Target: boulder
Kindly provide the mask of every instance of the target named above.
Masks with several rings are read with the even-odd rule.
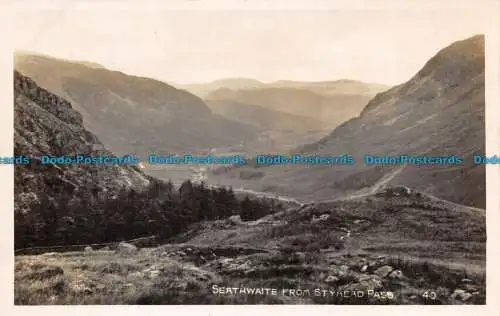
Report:
[[[375,270],[374,274],[379,276],[380,277],[385,277],[391,272],[394,270],[393,267],[392,267],[388,265],[385,265]]]
[[[92,252],[93,250],[93,248],[89,246],[88,246],[84,248],[84,252]]]
[[[352,291],[359,291],[378,290],[382,288],[383,288],[383,284],[379,277],[375,275],[372,275],[368,276],[364,276],[360,278],[359,282],[355,283],[352,283],[343,288],[343,290]]]
[[[334,284],[339,281],[339,278],[335,276],[331,275],[329,276],[325,279],[325,282],[328,284]]]
[[[147,276],[151,279],[154,279],[160,276],[161,275],[161,271],[157,270],[151,270],[150,272],[149,270],[149,275]]]
[[[338,266],[334,266],[330,268],[331,272],[330,273],[335,276],[340,277],[342,277],[346,275],[349,268],[345,265],[343,265],[339,267]]]
[[[133,253],[137,252],[138,248],[137,247],[133,245],[128,243],[122,242],[123,243],[119,243],[117,247],[117,252],[124,253]]]
[[[451,296],[452,299],[459,300],[464,302],[471,298],[472,296],[473,295],[469,293],[462,289],[456,289]]]

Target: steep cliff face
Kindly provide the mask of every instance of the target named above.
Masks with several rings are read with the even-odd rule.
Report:
[[[112,194],[123,187],[140,190],[146,187],[151,180],[134,166],[116,165],[42,165],[38,159],[41,155],[62,156],[86,155],[91,156],[113,156],[104,147],[97,137],[85,129],[82,124],[82,116],[65,100],[41,88],[32,80],[15,71],[14,76],[14,154],[32,157],[31,163],[27,165],[15,165],[15,211],[28,211],[45,196],[54,201],[60,200],[62,195],[83,194],[94,194],[94,192],[105,192]]]

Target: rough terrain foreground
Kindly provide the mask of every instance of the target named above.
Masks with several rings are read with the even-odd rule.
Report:
[[[15,304],[485,304],[485,248],[486,236],[484,211],[457,205],[402,187],[395,187],[367,196],[328,203],[297,206],[251,222],[243,222],[234,217],[227,220],[204,222],[192,226],[188,232],[159,247],[138,249],[125,245],[114,250],[88,249],[84,252],[48,253],[36,256],[15,256]]]

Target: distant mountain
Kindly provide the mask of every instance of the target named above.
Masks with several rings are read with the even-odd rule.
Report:
[[[255,79],[247,78],[225,78],[206,83],[190,84],[178,84],[174,86],[186,90],[202,98],[208,94],[216,90],[223,88],[234,89],[234,90],[258,88],[265,84]]]
[[[346,79],[339,79],[341,80],[328,81],[304,82],[285,80],[277,81],[266,85],[270,87],[280,87],[304,89],[309,91],[326,95],[335,95],[339,94],[354,95],[364,95],[373,96],[377,93],[390,89],[390,86],[374,83],[367,83],[359,81]]]
[[[484,36],[478,35],[467,39],[456,42],[438,52],[416,75],[407,82],[375,96],[362,111],[361,115],[338,126],[332,133],[319,141],[302,147],[298,151],[305,155],[339,155],[345,153],[354,156],[357,163],[351,166],[277,167],[260,167],[258,172],[265,175],[254,182],[229,180],[249,187],[288,194],[306,199],[325,200],[366,193],[391,185],[405,185],[453,202],[485,208],[485,166],[473,166],[472,155],[485,153],[485,74]],[[377,155],[430,155],[439,156],[458,155],[464,158],[463,166],[389,166],[385,167],[367,166],[362,162],[364,154]]]
[[[379,92],[389,89],[391,86],[375,83],[367,83],[355,80],[343,79],[328,81],[304,81],[282,80],[266,83],[250,78],[227,78],[205,83],[187,84],[180,84],[170,83],[175,87],[187,90],[194,94],[203,98],[212,92],[221,89],[238,90],[242,90],[266,88],[293,88],[306,90],[317,93],[329,95],[336,94],[368,95],[372,96]]]
[[[233,120],[256,126],[265,129],[294,129],[302,131],[313,130],[323,130],[327,129],[327,124],[318,120],[305,116],[301,116],[287,113],[265,108],[264,106],[248,104],[225,100],[207,100],[206,103],[214,113],[216,113]]]
[[[96,156],[114,156],[106,150],[97,137],[85,129],[82,123],[82,116],[65,100],[39,87],[35,82],[15,71],[14,76],[14,154],[35,157],[29,165],[15,165],[15,206],[16,212],[29,212],[45,198],[61,203],[63,196],[70,196],[80,194],[89,196],[99,192],[117,193],[122,187],[130,189],[141,190],[149,185],[150,179],[134,166],[116,165],[90,165],[40,164],[40,156],[47,155],[58,157],[63,155],[70,156],[79,155]]]
[[[225,88],[215,91],[205,96],[205,100],[209,101],[218,100],[229,100],[242,103],[258,105],[271,110],[307,117],[322,121],[328,124],[332,128],[359,114],[363,108],[373,96],[375,94],[333,94],[327,95],[319,93],[313,92],[306,88],[284,87],[266,87],[261,88],[241,90],[233,90]]]
[[[247,142],[247,148],[259,151],[284,151],[293,148],[302,143],[310,142],[322,137],[331,131],[328,124],[318,120],[308,117],[291,114],[270,109],[257,105],[248,104],[227,100],[207,100],[206,103],[211,109],[215,113],[225,117],[231,120],[254,126],[259,129],[260,138],[251,142]]]
[[[194,151],[203,148],[232,145],[254,138],[257,131],[254,127],[229,120],[212,112],[201,99],[186,91],[177,89],[167,84],[153,79],[127,75],[123,73],[95,67],[89,67],[81,62],[74,62],[37,55],[19,53],[15,55],[15,68],[35,81],[44,88],[70,101],[83,116],[84,126],[99,136],[108,149],[120,154],[133,153],[143,157],[149,152]]]

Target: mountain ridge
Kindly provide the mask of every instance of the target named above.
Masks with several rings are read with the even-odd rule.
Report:
[[[259,167],[258,172],[265,175],[254,181],[242,181],[237,172],[248,172],[249,168],[242,168],[226,179],[217,177],[217,181],[227,181],[235,186],[242,185],[258,191],[270,191],[308,200],[327,200],[358,193],[373,186],[398,167],[392,166],[364,166],[363,159],[364,154],[381,155],[432,155],[443,156],[457,154],[466,159],[462,166],[451,168],[447,166],[405,166],[399,174],[389,181],[387,185],[405,185],[453,202],[481,208],[485,208],[485,167],[472,165],[472,155],[485,153],[484,91],[484,36],[476,36],[456,42],[439,51],[408,81],[375,96],[357,116],[336,127],[331,134],[314,143],[302,146],[299,151],[303,154],[330,155],[345,153],[353,155],[358,163],[352,166],[270,167]]]
[[[184,90],[176,88],[155,79],[138,76],[131,76],[118,71],[92,68],[81,64],[37,55],[15,55],[15,68],[36,81],[41,86],[71,102],[77,111],[82,114],[85,127],[99,136],[103,143],[114,152],[121,154],[133,153],[143,158],[151,151],[161,154],[176,151],[195,151],[201,148],[233,145],[255,137],[257,131],[254,127],[229,120],[219,115],[212,114],[210,108],[198,97]]]

